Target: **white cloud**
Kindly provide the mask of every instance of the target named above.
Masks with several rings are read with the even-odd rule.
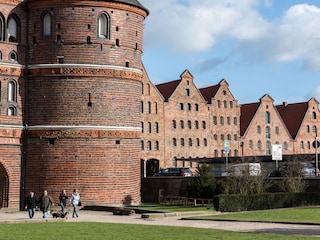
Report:
[[[313,97],[319,101],[320,101],[320,85],[308,93],[306,97],[308,100]]]
[[[258,59],[276,62],[294,61],[298,60],[303,62],[305,68],[316,70],[320,70],[320,8],[312,5],[304,4],[294,5],[281,15],[276,22],[268,22],[259,12],[259,7],[272,7],[274,1],[270,0],[243,0],[239,1],[219,0],[164,0],[158,1],[140,0],[151,12],[146,21],[145,42],[145,48],[151,47],[154,48],[159,47],[168,46],[174,51],[180,53],[196,53],[213,50],[213,48],[226,41],[236,42],[238,47],[237,52],[249,56],[253,59]]]

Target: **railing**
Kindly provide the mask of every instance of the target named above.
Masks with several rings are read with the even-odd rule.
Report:
[[[165,205],[174,205],[193,206],[203,206],[207,207],[209,206],[213,206],[213,199],[196,198],[192,198],[175,196],[160,196],[159,199],[159,203]]]

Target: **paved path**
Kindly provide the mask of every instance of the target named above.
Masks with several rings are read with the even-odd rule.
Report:
[[[66,221],[71,222],[77,222],[81,221],[92,222],[108,222],[115,223],[138,224],[150,225],[173,226],[179,226],[201,228],[219,229],[240,232],[272,233],[316,236],[320,237],[320,225],[292,224],[269,223],[253,222],[218,221],[192,220],[182,220],[182,216],[176,216],[156,217],[152,216],[149,218],[142,218],[140,214],[134,214],[127,216],[114,215],[110,212],[104,211],[80,211],[79,218],[72,218],[70,215]],[[9,213],[0,212],[0,222],[5,223],[25,222],[34,221],[46,221],[42,219],[41,212],[36,212],[35,218],[29,221],[27,212],[21,211],[23,212],[7,212]],[[63,221],[66,219],[54,219],[50,217],[47,221]]]

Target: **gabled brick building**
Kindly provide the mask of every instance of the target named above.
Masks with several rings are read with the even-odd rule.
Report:
[[[284,103],[278,106],[274,106],[274,100],[267,94],[261,98],[258,102],[239,105],[230,90],[228,82],[223,79],[216,85],[198,89],[194,84],[192,73],[187,70],[177,80],[160,84],[154,86],[149,79],[145,78],[144,81],[151,89],[148,96],[158,108],[163,110],[156,115],[157,120],[163,128],[160,127],[147,148],[141,148],[143,176],[150,176],[160,168],[180,166],[195,168],[200,161],[218,162],[227,157],[263,157],[271,160],[272,150],[272,145],[281,143],[283,155],[306,155],[310,161],[310,156],[316,152],[312,145],[315,140],[320,121],[319,102],[313,98],[307,102],[290,104]],[[143,131],[141,143],[145,144],[150,135]],[[148,124],[144,120],[148,114],[141,112],[141,126]],[[158,147],[153,148],[152,141],[161,143]],[[224,171],[224,166],[217,165],[218,171]],[[144,92],[142,99],[142,105],[146,97]]]

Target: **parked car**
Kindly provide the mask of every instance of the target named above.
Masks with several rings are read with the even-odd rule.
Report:
[[[299,176],[304,177],[314,177],[315,175],[315,168],[312,163],[308,162],[293,162],[291,163],[286,163],[281,166],[277,169],[274,170],[268,174],[268,177],[284,177],[288,176],[297,177]]]
[[[246,175],[249,176],[260,176],[261,174],[261,167],[260,163],[238,163],[240,164],[235,164],[230,166],[227,171],[228,172],[223,173],[222,176],[236,176],[238,177]]]
[[[174,167],[170,168],[160,169],[160,171],[159,172],[154,174],[154,176],[178,176],[191,177],[193,176],[193,172],[189,169],[191,168],[186,168],[182,167],[182,168],[177,167]]]

